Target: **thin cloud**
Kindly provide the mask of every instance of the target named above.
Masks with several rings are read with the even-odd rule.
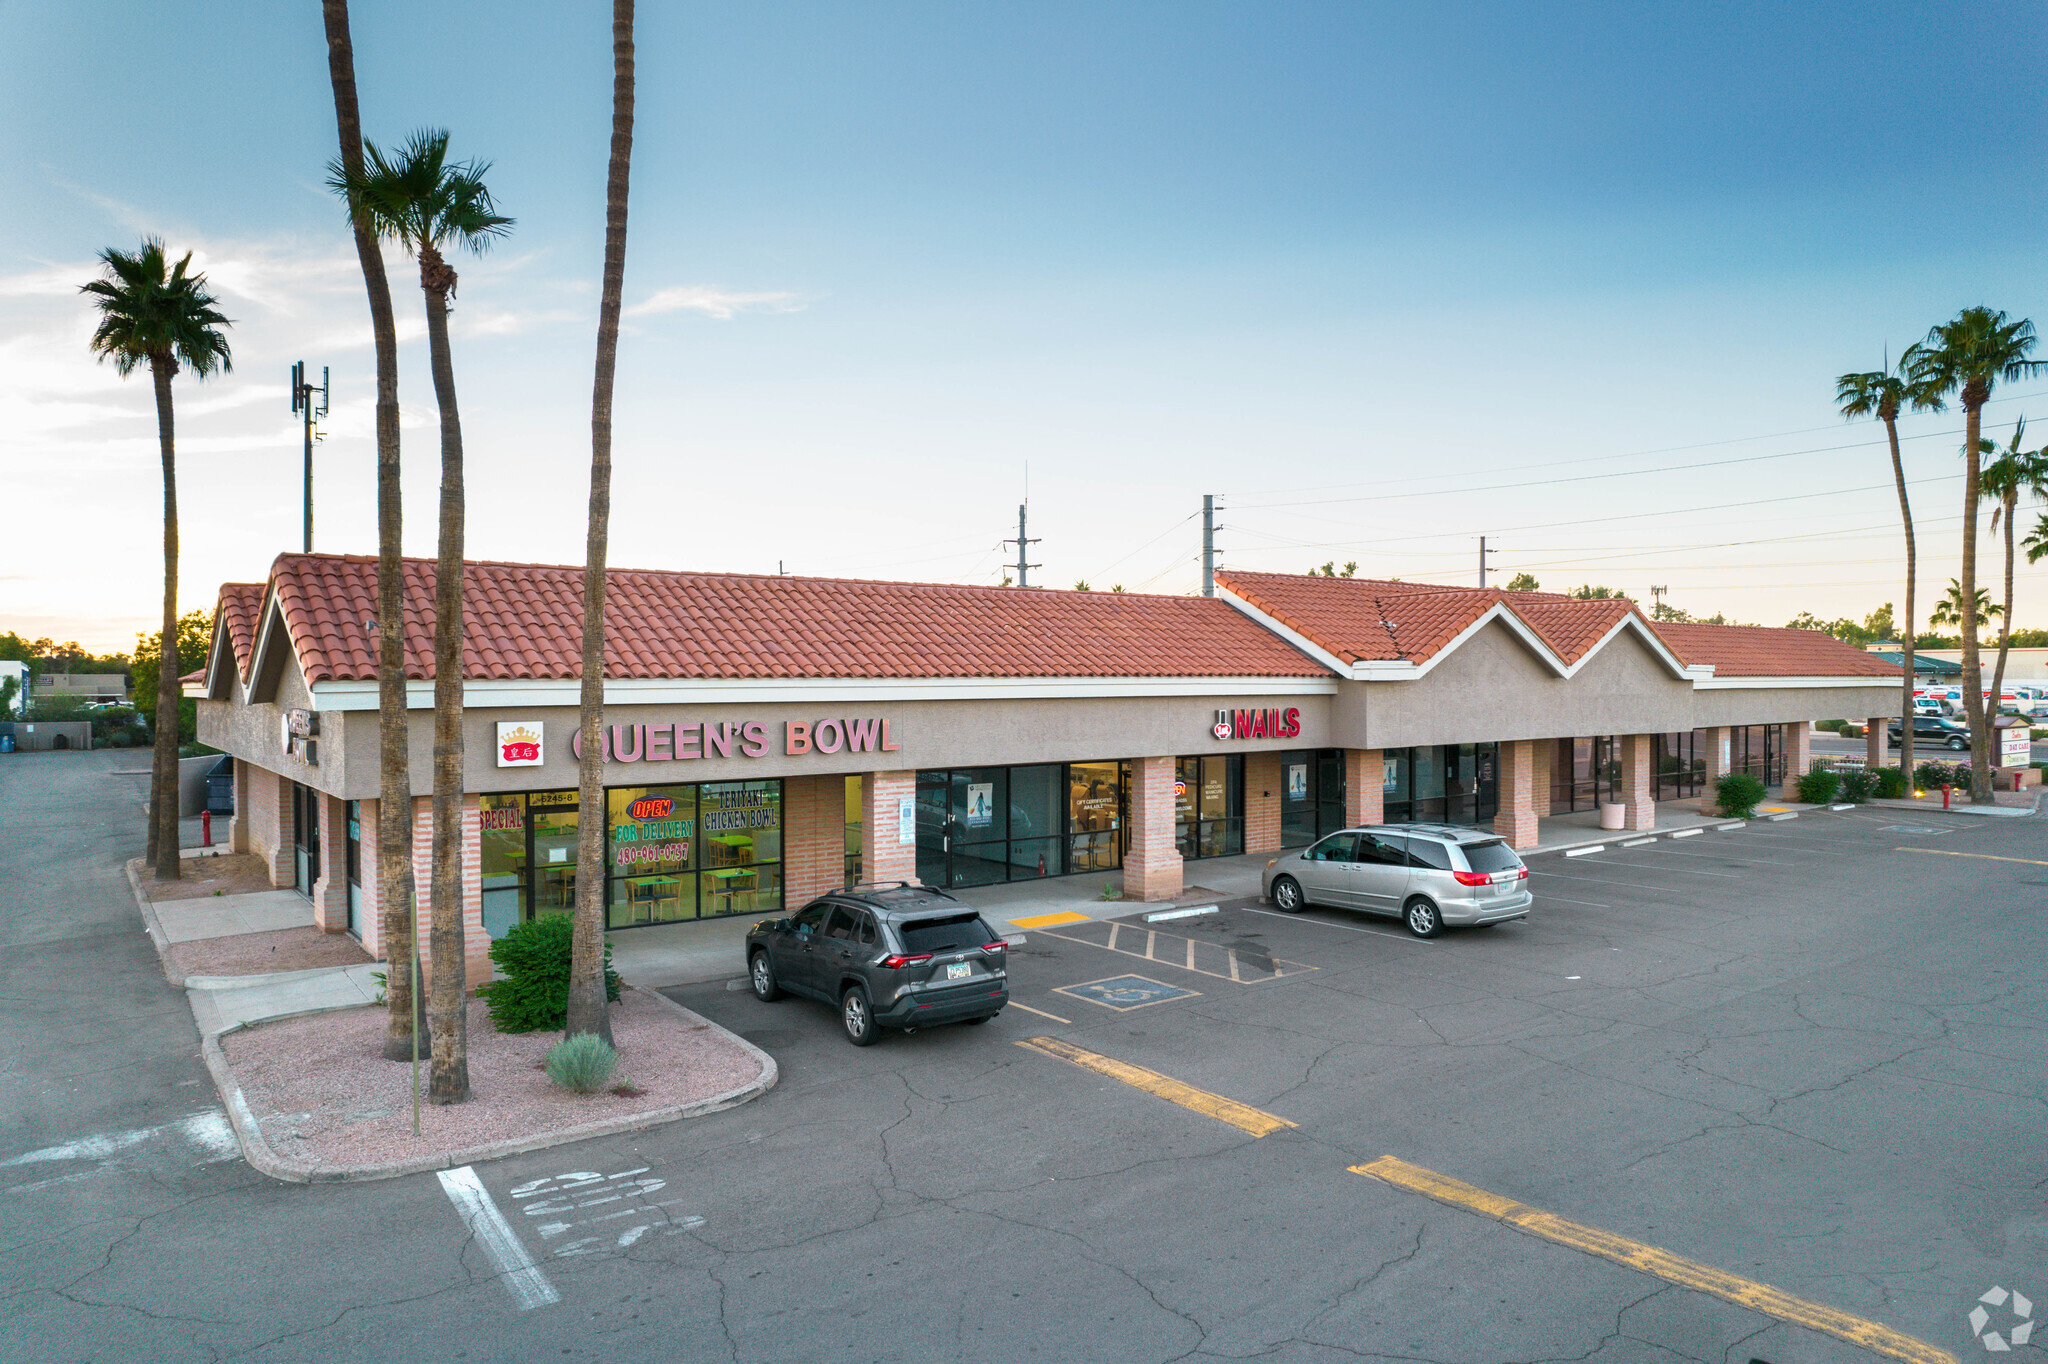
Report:
[[[696,312],[716,320],[727,321],[744,312],[777,314],[801,311],[807,303],[797,294],[787,291],[736,292],[705,286],[676,286],[658,291],[643,301],[624,310],[625,316],[634,317],[682,311]]]

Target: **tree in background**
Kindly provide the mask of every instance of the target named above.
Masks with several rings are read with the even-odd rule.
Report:
[[[156,729],[161,694],[159,668],[161,640],[157,634],[138,633],[133,665],[135,709]],[[177,620],[175,678],[205,666],[211,643],[211,614],[207,611],[195,608]],[[179,747],[196,740],[196,702],[179,694],[176,711],[180,721],[174,727]]]
[[[1930,403],[1956,394],[1965,412],[1965,475],[1961,570],[1956,596],[1962,640],[1963,698],[1975,754],[1988,755],[1992,751],[1989,713],[1984,703],[1979,637],[1981,591],[1977,585],[1978,504],[1981,496],[1981,413],[1997,382],[2027,378],[2048,366],[2029,358],[2036,344],[2035,329],[2028,319],[2009,319],[2005,313],[1981,306],[1964,309],[1952,321],[1934,326],[1923,343],[1902,359],[1914,390]],[[1991,802],[1991,762],[1979,760],[1971,765],[1971,801],[1985,805]]]
[[[579,772],[581,809],[603,810],[601,725],[603,713],[605,607],[611,472],[612,413],[625,258],[635,91],[634,0],[614,0],[612,22],[614,70],[611,138],[606,193],[606,231],[592,407],[592,457],[584,582]],[[604,957],[604,823],[594,819],[579,821],[577,893],[564,1035],[594,1034],[611,1044]]]
[[[1320,576],[1328,578],[1351,578],[1355,576],[1359,566],[1354,560],[1344,564],[1340,572],[1333,561],[1328,561],[1322,566],[1310,570],[1309,576]]]
[[[231,352],[223,330],[232,324],[217,308],[203,273],[190,273],[191,252],[171,266],[161,239],[147,238],[133,255],[109,248],[99,255],[106,275],[81,287],[101,313],[89,344],[96,357],[111,361],[122,378],[147,364],[154,383],[164,494],[164,576],[160,652],[174,658],[178,655],[176,601],[178,550],[173,379],[182,368],[199,379],[231,370]],[[147,854],[159,881],[181,878],[177,789],[178,725],[156,725]],[[179,701],[176,669],[159,670],[156,709],[176,715]]]
[[[377,379],[375,419],[377,437],[379,752],[378,848],[377,872],[387,964],[385,1059],[407,1062],[430,1051],[412,970],[417,951],[413,862],[413,830],[403,621],[401,443],[394,308],[375,223],[351,204],[349,215],[371,316]],[[347,0],[322,0],[342,169],[360,176],[363,169],[363,146]]]
[[[1889,364],[1879,371],[1842,374],[1838,377],[1836,401],[1845,420],[1875,416],[1885,425],[1905,538],[1906,572],[1904,599],[1902,703],[1902,717],[1913,715],[1914,660],[1915,642],[1912,632],[1917,585],[1917,545],[1896,423],[1902,407],[1909,404],[1920,410],[1940,410],[1945,405],[1939,393],[1911,378],[1916,358],[1915,348],[1908,348],[1895,372]],[[1909,775],[1914,769],[1912,725],[1902,725],[1901,768]]]
[[[1574,599],[1583,600],[1602,600],[1625,598],[1625,593],[1620,590],[1601,585],[1584,584],[1570,591],[1569,596]]]
[[[479,253],[510,229],[512,219],[499,215],[483,179],[487,164],[448,161],[448,133],[428,129],[416,134],[392,157],[365,140],[363,163],[353,168],[338,158],[330,167],[330,183],[379,237],[397,241],[419,262],[434,385],[439,408],[442,466],[436,583],[432,884],[430,932],[432,1059],[429,1098],[438,1105],[465,1102],[470,1095],[466,1050],[466,971],[461,899],[463,754],[462,693],[464,490],[462,436],[446,318],[459,280],[442,249],[459,246]]]
[[[1505,591],[1527,591],[1531,592],[1541,590],[1537,579],[1527,571],[1518,573],[1507,583]]]
[[[1935,626],[1959,626],[1965,618],[1961,586],[1957,579],[1950,579],[1950,587],[1930,614],[1929,623]],[[1996,619],[2001,613],[2001,608],[1991,601],[1987,590],[1980,587],[1975,592],[1975,616],[1980,619]]]
[[[1997,711],[2011,644],[2017,541],[2017,505],[2022,494],[2038,499],[2048,495],[2048,449],[2023,450],[2025,420],[2019,418],[2008,446],[1999,452],[1988,439],[1982,443],[1982,453],[1998,456],[1983,469],[1982,480],[1984,499],[1997,502],[1989,528],[1995,536],[2004,527],[2004,588],[1998,654],[1991,687],[1992,711]]]

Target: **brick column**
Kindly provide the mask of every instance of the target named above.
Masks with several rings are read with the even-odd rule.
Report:
[[[915,799],[916,773],[912,772],[872,772],[863,775],[862,879],[873,882],[903,881],[918,885],[914,822],[911,842],[902,841],[899,816],[899,802]]]
[[[263,862],[273,887],[286,888],[295,884],[293,842],[294,832],[289,781],[277,772],[257,767],[249,771],[244,835],[249,852]]]
[[[1498,810],[1493,823],[1494,831],[1516,849],[1533,848],[1539,840],[1535,795],[1535,750],[1540,747],[1539,741],[1500,741],[1498,745],[1499,761],[1497,775]]]
[[[1555,738],[1532,741],[1532,804],[1534,813],[1539,817],[1548,817],[1552,811],[1552,778],[1553,762],[1559,743]]]
[[[1732,762],[1732,739],[1729,727],[1707,727],[1702,732],[1705,749],[1704,797],[1710,802],[1714,799],[1718,781],[1730,771]]]
[[[794,911],[820,895],[839,887],[844,879],[845,841],[845,791],[843,775],[789,777],[783,781],[783,877],[785,910]]]
[[[482,924],[481,855],[481,819],[478,798],[472,794],[462,798],[461,907],[466,985],[471,991],[493,979],[494,966],[489,957],[490,939]],[[433,809],[431,797],[414,797],[414,827],[415,931],[418,937],[422,976],[430,983],[432,970],[430,934],[433,917],[432,874]]]
[[[320,824],[320,874],[312,888],[315,925],[328,933],[344,932],[347,927],[347,903],[345,802],[324,793],[314,796],[318,803]]]
[[[1283,773],[1279,753],[1275,751],[1246,753],[1244,761],[1245,848],[1247,854],[1270,853],[1281,849],[1281,805]]]
[[[1797,799],[1797,785],[1800,778],[1812,767],[1812,726],[1810,721],[1785,722],[1781,727],[1785,746],[1785,777],[1780,790],[1780,798],[1789,801]]]
[[[1353,826],[1376,825],[1384,822],[1384,750],[1348,750],[1344,751],[1345,776],[1344,801],[1346,823]]]
[[[1624,830],[1643,831],[1655,828],[1655,776],[1653,765],[1654,736],[1647,734],[1621,735],[1622,784],[1620,793],[1624,807]]]
[[[378,869],[378,800],[370,799],[359,802],[360,837],[359,854],[362,880],[359,924],[360,940],[365,952],[381,960],[384,956],[384,942],[381,888]]]
[[[1874,771],[1888,764],[1888,731],[1889,717],[1872,717],[1866,721],[1866,764]]]
[[[1183,887],[1183,863],[1175,841],[1175,758],[1167,756],[1131,760],[1130,823],[1130,850],[1125,854],[1122,879],[1126,897],[1149,901],[1178,897]]]

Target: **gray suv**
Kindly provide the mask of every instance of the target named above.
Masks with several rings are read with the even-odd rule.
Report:
[[[1426,824],[1395,824],[1348,829],[1329,835],[1308,848],[1270,861],[1263,875],[1262,892],[1279,909],[1292,913],[1316,904],[1400,917],[1416,937],[1433,938],[1445,927],[1485,925],[1527,917],[1534,898],[1526,888],[1527,868],[1502,838],[1475,828]]]
[[[759,921],[749,930],[745,942],[750,983],[759,1000],[774,1002],[786,991],[837,1006],[847,1039],[860,1047],[874,1042],[883,1027],[910,1029],[953,1022],[984,1023],[1007,1004],[1006,941],[972,910],[943,891],[896,883],[832,893],[810,903],[791,918]]]

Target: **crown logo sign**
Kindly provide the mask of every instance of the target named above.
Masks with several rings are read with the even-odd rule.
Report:
[[[522,725],[507,732],[501,736],[502,742],[509,744],[516,743],[526,744],[537,743],[542,736],[538,732],[527,728]]]
[[[538,726],[500,724],[498,733],[500,766],[537,765],[541,763],[541,732]]]

